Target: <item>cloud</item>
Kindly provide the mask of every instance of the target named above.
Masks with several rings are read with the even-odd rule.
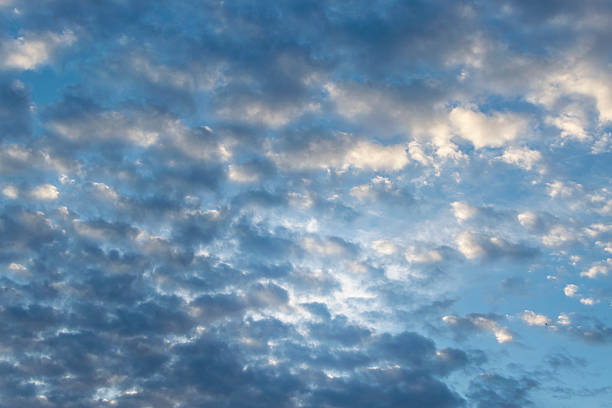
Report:
[[[517,114],[496,112],[489,115],[483,113],[469,108],[457,107],[450,112],[449,116],[450,122],[455,132],[463,138],[470,141],[476,149],[480,149],[484,147],[500,147],[520,137],[525,137],[525,134],[528,130],[528,121]]]
[[[371,243],[372,250],[373,249],[378,253],[382,255],[391,255],[397,251],[397,247],[392,242],[385,240],[376,240]]]
[[[281,170],[318,169],[333,168],[339,170],[347,170],[351,168],[358,170],[389,171],[399,171],[409,163],[409,158],[404,145],[384,145],[367,141],[345,133],[341,133],[334,136],[313,135],[309,137],[305,137],[293,145],[287,144],[286,148],[279,151],[272,151],[267,155]]]
[[[530,391],[537,389],[540,385],[535,379],[529,377],[513,378],[491,373],[484,373],[470,383],[469,396],[475,403],[478,408],[491,407],[500,407],[515,408],[534,405],[529,398]]]
[[[610,344],[612,333],[604,312],[610,300],[605,278],[612,237],[607,218],[612,212],[609,172],[609,33],[610,7],[605,4],[514,2],[387,1],[315,2],[214,2],[129,0],[109,2],[54,0],[43,3],[0,0],[3,12],[0,36],[0,318],[2,404],[13,407],[153,406],[236,407],[486,407],[546,405],[560,394],[572,405],[601,406],[604,396],[592,394],[594,377],[569,375],[581,362],[560,357],[579,353],[594,373],[608,362],[606,353],[592,353],[592,346]],[[549,355],[547,336],[567,335],[566,351]],[[564,306],[551,316],[528,309],[537,304]],[[558,384],[572,382],[572,391],[558,391]],[[570,284],[580,272],[585,280]]]
[[[56,186],[49,184],[44,184],[39,186],[38,186],[31,190],[30,195],[34,198],[38,200],[48,201],[57,199],[59,195],[59,191],[58,191]]]
[[[568,297],[572,297],[578,292],[579,288],[577,285],[573,284],[569,284],[564,287],[564,294]]]
[[[538,216],[534,213],[530,211],[526,211],[517,215],[517,218],[519,222],[523,227],[531,229],[535,229],[540,223]]]
[[[543,244],[549,247],[559,247],[568,245],[576,241],[578,237],[577,235],[563,225],[559,224],[551,227],[546,234],[542,236],[541,240]]]
[[[609,258],[604,261],[599,262],[594,264],[587,270],[581,272],[580,276],[584,276],[592,279],[596,278],[600,275],[607,275],[612,269],[612,259]]]
[[[459,235],[456,240],[459,250],[466,258],[470,259],[474,259],[482,257],[486,255],[486,250],[481,244],[478,239],[477,236],[468,232],[464,232]]]
[[[525,147],[519,148],[511,147],[506,149],[500,159],[506,163],[513,164],[523,169],[527,170],[531,170],[537,163],[541,161],[542,157],[541,153],[536,150],[531,150]]]
[[[2,190],[2,194],[6,197],[10,199],[15,199],[18,197],[19,193],[17,189],[14,185],[6,185]]]
[[[548,192],[551,198],[561,197],[566,198],[582,192],[582,185],[572,182],[565,183],[559,180],[556,180],[551,183],[547,183],[548,187]]]
[[[10,140],[15,141],[27,136],[30,134],[32,128],[31,117],[31,102],[29,90],[24,83],[18,80],[10,80],[7,78],[0,78],[0,140],[6,141]]]
[[[553,321],[545,315],[537,314],[534,312],[529,310],[525,310],[517,316],[530,326],[546,326]]]
[[[478,212],[477,208],[467,203],[463,202],[456,202],[451,203],[451,205],[453,212],[458,221],[462,221],[467,220],[475,216]]]
[[[534,257],[537,253],[537,249],[522,244],[512,243],[501,238],[474,233],[466,231],[459,234],[455,240],[458,251],[470,260],[481,258],[510,257],[517,259]]]
[[[0,53],[3,61],[0,66],[5,69],[32,70],[48,62],[56,51],[58,49],[72,45],[77,39],[74,33],[69,30],[65,30],[60,33],[47,32],[45,33],[26,33],[24,36],[13,39],[3,41],[0,47]]]
[[[409,262],[414,263],[436,263],[441,261],[444,259],[443,256],[439,250],[434,249],[423,252],[417,252],[414,247],[406,251],[405,255],[405,259]]]
[[[388,205],[405,206],[413,204],[414,200],[412,194],[405,188],[396,186],[389,178],[381,176],[376,176],[368,183],[355,186],[349,190],[349,195],[354,198],[359,202],[366,203],[376,201],[383,205]]]
[[[550,333],[558,333],[575,338],[587,343],[596,344],[606,344],[612,341],[612,329],[596,318],[577,314],[560,313],[555,321],[545,315],[538,314],[527,310],[518,315],[527,324],[531,326],[545,326]],[[581,303],[589,307],[599,302],[595,298],[580,298]]]
[[[545,119],[546,123],[555,126],[561,130],[561,137],[566,138],[571,138],[584,141],[590,138],[587,132],[588,120],[584,111],[579,105],[570,105],[563,110],[559,116],[550,116]]]
[[[506,343],[514,340],[514,334],[506,327],[502,326],[498,323],[500,316],[488,315],[473,313],[465,317],[461,317],[454,315],[448,315],[442,317],[443,322],[449,326],[458,339],[465,339],[470,334],[474,332],[488,331],[493,333],[498,343]]]

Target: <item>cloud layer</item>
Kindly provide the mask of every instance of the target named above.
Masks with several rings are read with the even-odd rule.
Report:
[[[612,85],[609,68],[612,8],[605,2],[351,1],[345,2],[141,1],[0,0],[0,394],[0,407],[455,407],[602,406],[611,397],[604,371],[612,362],[603,348],[611,345],[612,191],[610,184],[612,137]]]

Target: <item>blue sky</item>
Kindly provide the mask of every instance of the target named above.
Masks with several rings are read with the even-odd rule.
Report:
[[[612,58],[612,8],[607,1],[288,1],[0,0],[0,407],[556,407],[611,407],[612,284]]]

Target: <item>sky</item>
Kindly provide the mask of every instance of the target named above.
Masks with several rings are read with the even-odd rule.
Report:
[[[0,0],[0,408],[163,407],[427,408],[612,407],[612,27],[612,3],[601,0],[270,1],[218,0]]]

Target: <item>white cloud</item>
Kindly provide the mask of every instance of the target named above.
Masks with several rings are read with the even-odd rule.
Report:
[[[612,258],[609,258],[605,261],[594,263],[587,271],[583,271],[579,276],[585,276],[589,278],[595,278],[601,275],[607,275],[612,269]]]
[[[437,249],[419,251],[416,247],[410,247],[405,253],[405,258],[408,262],[415,263],[434,263],[442,261],[443,257],[441,253]]]
[[[564,226],[560,224],[554,226],[550,229],[546,235],[542,236],[541,240],[543,244],[549,247],[557,247],[565,245],[574,241],[578,238],[578,237]]]
[[[309,252],[326,256],[341,256],[347,254],[347,247],[336,241],[329,239],[318,239],[314,237],[305,237],[301,243],[303,248]]]
[[[371,243],[371,247],[378,253],[382,255],[391,255],[396,252],[397,248],[396,245],[389,241],[385,240],[376,240]]]
[[[612,97],[611,76],[608,70],[598,68],[586,61],[575,64],[570,68],[550,75],[544,86],[539,89],[539,94],[534,96],[537,101],[550,108],[562,98],[569,95],[581,95],[593,99],[599,115],[599,122],[606,122],[612,120]]]
[[[562,313],[558,316],[557,321],[558,325],[567,326],[571,324],[571,320],[569,316],[567,314],[563,313]]]
[[[561,136],[564,138],[571,138],[583,141],[589,138],[589,137],[585,129],[588,125],[588,119],[583,109],[575,105],[567,106],[558,116],[548,116],[545,118],[545,122],[558,128],[561,132]]]
[[[416,141],[411,141],[408,146],[408,150],[412,159],[420,163],[425,166],[431,165],[433,163],[434,159],[430,156],[425,153],[420,143]]]
[[[467,203],[463,202],[452,202],[451,205],[453,213],[457,220],[461,222],[469,219],[473,217],[478,213],[478,209],[476,207],[472,206]]]
[[[458,251],[462,253],[466,258],[470,260],[483,257],[508,257],[527,257],[531,256],[535,253],[534,249],[519,243],[514,243],[500,237],[464,231],[456,236],[455,241]]]
[[[404,145],[383,145],[355,138],[354,136],[345,133],[341,133],[336,141],[331,139],[313,141],[304,147],[293,151],[277,152],[268,152],[268,156],[281,168],[290,169],[324,169],[333,168],[341,170],[346,170],[350,168],[361,170],[386,171],[399,171],[409,163],[409,158]]]
[[[454,132],[465,139],[470,141],[476,149],[487,147],[500,147],[520,137],[527,129],[528,124],[527,120],[516,114],[495,112],[489,115],[474,110],[461,107],[456,107],[450,113],[449,118]]]
[[[610,152],[612,149],[612,133],[607,132],[600,135],[594,142],[590,151],[594,154],[600,154]]]
[[[536,314],[535,312],[529,310],[525,310],[517,316],[531,326],[545,326],[551,323],[551,319],[544,315],[540,314]]]
[[[598,224],[593,224],[588,227],[584,228],[585,233],[589,236],[593,238],[594,238],[604,233],[612,232],[612,224],[608,224],[596,223]]]
[[[540,161],[542,157],[540,152],[535,150],[531,150],[525,147],[521,148],[515,147],[510,148],[506,149],[500,159],[505,162],[511,164],[515,165],[523,169],[527,170],[531,170],[536,163]]]
[[[365,185],[359,185],[351,188],[349,194],[353,197],[359,200],[363,200],[368,198],[372,198],[376,194],[368,184],[363,184]]]
[[[278,106],[272,106],[260,101],[253,100],[247,102],[231,104],[216,110],[216,114],[221,117],[226,119],[243,120],[249,122],[262,124],[274,128],[281,127],[301,116],[306,113],[318,111],[321,106],[317,103],[313,103]]]
[[[476,236],[471,233],[467,232],[463,232],[456,237],[456,242],[458,246],[458,250],[468,259],[475,259],[483,256],[487,253],[485,249],[480,243]]]
[[[85,140],[93,138],[104,140],[127,140],[139,146],[146,147],[156,144],[160,135],[158,129],[162,128],[177,128],[169,123],[165,123],[161,126],[153,121],[149,125],[146,120],[135,115],[127,116],[118,112],[109,111],[64,121],[51,122],[51,128],[62,137],[71,140]]]
[[[599,303],[599,301],[593,298],[582,298],[581,297],[580,302],[585,305],[591,306],[597,303]]]
[[[241,183],[250,183],[258,181],[261,176],[257,173],[252,171],[247,167],[239,165],[229,165],[229,179],[236,182]]]
[[[530,211],[526,211],[517,215],[517,218],[519,222],[523,227],[527,228],[532,229],[536,227],[539,221],[539,220],[536,214]]]
[[[408,164],[409,160],[404,147],[400,145],[386,146],[371,143],[364,141],[360,141],[351,149],[347,153],[344,159],[343,167],[351,166],[360,169],[383,170],[400,170]]]
[[[471,324],[484,331],[489,331],[494,334],[499,344],[513,341],[513,333],[506,327],[502,326],[494,320],[481,316],[472,316],[464,318],[459,318],[453,315],[448,315],[441,318],[445,323],[453,325],[462,324],[466,319]]]
[[[570,297],[572,297],[578,292],[579,288],[577,285],[573,284],[569,284],[565,286],[564,291],[565,296]]]
[[[16,277],[25,277],[29,275],[29,272],[27,267],[21,264],[17,263],[10,263],[8,267],[9,270],[12,275]]]
[[[141,56],[135,56],[130,59],[129,64],[132,70],[148,79],[151,82],[179,88],[193,89],[199,87],[206,89],[210,89],[220,80],[221,76],[218,70],[208,70],[203,67],[197,71],[198,76],[186,71],[175,69],[162,65],[155,64]]]
[[[9,270],[13,271],[22,272],[27,270],[28,269],[24,266],[20,264],[15,263],[11,263],[10,265],[9,263]]]
[[[201,160],[227,160],[232,154],[225,145],[221,143],[213,132],[206,126],[195,128],[189,128],[180,120],[170,115],[165,115],[155,111],[140,111],[136,110],[123,112],[115,111],[105,111],[52,121],[50,126],[60,137],[70,140],[87,142],[92,139],[127,142],[145,148],[162,147],[169,147],[174,148],[190,158]]]
[[[560,197],[570,197],[578,193],[582,193],[582,185],[572,182],[565,183],[558,180],[551,183],[547,183],[549,196],[553,198]]]
[[[511,333],[508,328],[501,326],[494,322],[490,321],[485,324],[494,334],[499,344],[500,343],[504,343],[512,341],[513,337]]]
[[[54,185],[48,184],[44,184],[39,186],[38,186],[31,190],[31,194],[35,199],[48,201],[50,200],[54,200],[58,197],[59,193],[57,189]]]
[[[105,200],[114,201],[118,199],[119,195],[113,188],[109,186],[104,183],[92,182],[92,185],[97,196]]]
[[[19,193],[16,187],[12,185],[6,185],[2,190],[2,194],[6,197],[11,199],[15,199],[18,197]]]
[[[42,34],[27,33],[25,36],[6,41],[0,45],[0,55],[2,56],[0,66],[5,69],[32,70],[45,63],[51,58],[56,49],[62,47],[69,46],[76,41],[76,37],[73,32],[68,29],[59,34],[50,32]]]

